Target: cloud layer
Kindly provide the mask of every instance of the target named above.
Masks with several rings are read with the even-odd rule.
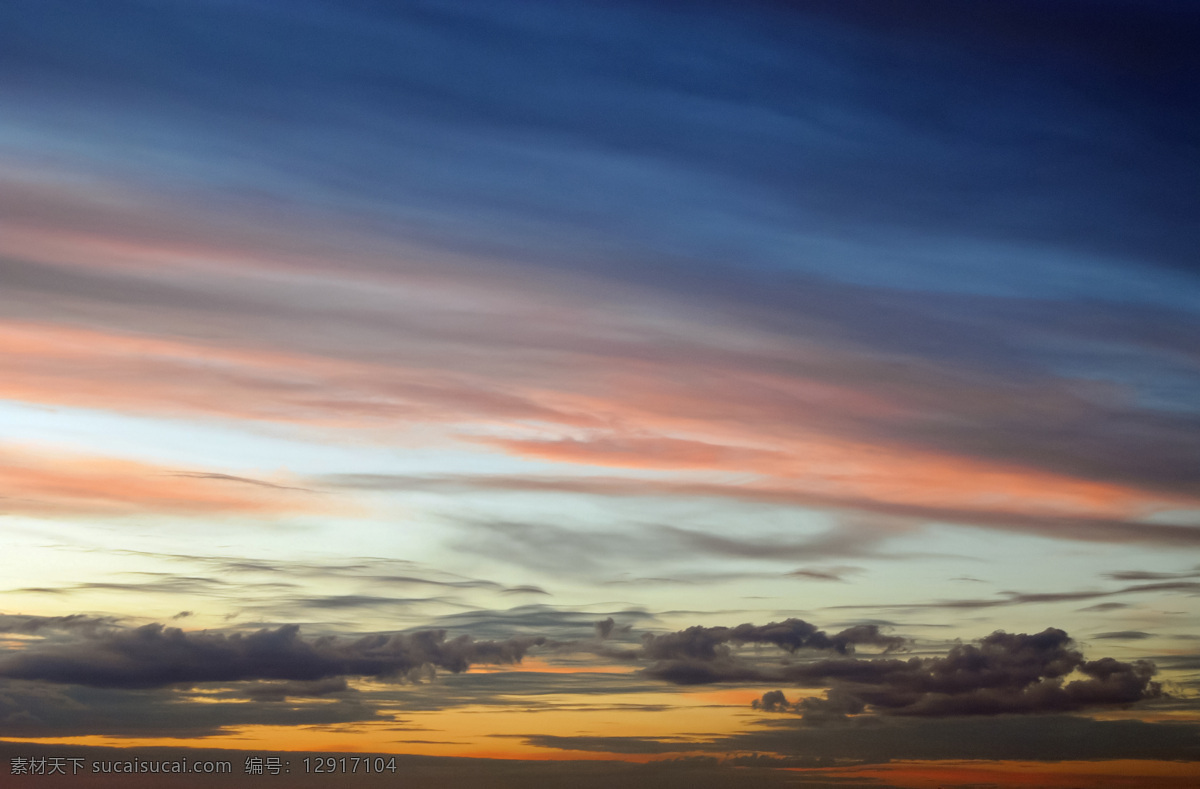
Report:
[[[973,644],[959,644],[942,657],[900,659],[878,658],[826,658],[805,662],[762,663],[715,647],[727,641],[771,643],[792,651],[801,646],[845,651],[848,644],[864,643],[896,650],[904,640],[882,636],[874,626],[858,626],[830,638],[803,622],[794,621],[762,628],[695,628],[648,640],[645,657],[658,661],[644,671],[650,676],[683,685],[719,683],[788,683],[807,688],[828,687],[824,698],[805,698],[791,706],[781,691],[771,691],[756,702],[756,708],[771,711],[793,708],[812,719],[858,714],[868,709],[881,714],[928,717],[1069,712],[1101,707],[1126,705],[1163,696],[1160,684],[1152,680],[1157,668],[1149,661],[1122,662],[1109,657],[1087,661],[1064,631],[1052,628],[1033,635],[996,632]]]
[[[333,637],[303,638],[295,624],[243,634],[193,632],[152,624],[129,630],[118,629],[91,633],[83,644],[15,652],[0,660],[0,677],[111,688],[150,688],[211,682],[240,682],[250,680],[283,680],[308,682],[338,677],[367,677],[396,680],[435,669],[462,672],[474,664],[517,664],[531,647],[544,641],[537,637],[519,637],[501,641],[476,641],[465,635],[447,640],[445,630],[344,639]]]

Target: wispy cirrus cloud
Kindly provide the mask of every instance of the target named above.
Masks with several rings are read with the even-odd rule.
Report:
[[[918,528],[923,523],[957,524],[1050,538],[1092,542],[1187,546],[1200,544],[1200,528],[1190,525],[1057,512],[1038,513],[1005,508],[953,506],[882,499],[866,494],[862,496],[841,495],[758,480],[739,484],[656,478],[589,475],[568,476],[524,475],[428,475],[336,474],[312,481],[338,488],[383,491],[409,491],[413,490],[543,492],[615,498],[657,497],[710,498],[771,504],[782,506],[878,515],[898,532]],[[853,535],[846,533],[843,538],[853,542]],[[877,536],[887,533],[887,528],[880,528]]]
[[[967,598],[913,603],[837,606],[838,608],[891,609],[979,609],[1045,603],[1078,602],[1134,594],[1175,593],[1200,594],[1200,582],[1190,581],[1163,581],[1159,582],[1128,585],[1117,589],[1056,592],[1024,592],[1008,591],[995,598]],[[1112,602],[1095,605],[1083,610],[1105,611],[1122,608],[1128,604]]]
[[[176,516],[251,515],[270,517],[305,511],[333,511],[342,506],[310,491],[278,483],[206,473],[182,474],[170,468],[127,459],[41,450],[9,445],[0,449],[0,508],[9,513],[38,516],[127,516],[145,514],[168,514]]]

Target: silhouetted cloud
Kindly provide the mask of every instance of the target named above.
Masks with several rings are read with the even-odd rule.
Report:
[[[340,724],[382,719],[376,705],[356,694],[331,692],[322,704],[274,704],[244,703],[250,691],[264,690],[268,685],[286,686],[299,699],[306,683],[245,683],[235,693],[210,686],[196,696],[171,688],[114,688],[0,679],[0,736],[12,738],[86,736],[204,738],[250,726],[302,726]],[[309,691],[320,691],[319,685],[337,680],[324,680],[308,684]],[[267,692],[260,700],[270,700],[277,697]]]
[[[58,616],[31,616],[7,614],[0,614],[0,632],[11,633],[38,634],[46,630],[54,630],[70,632],[81,632],[92,636],[102,630],[110,630],[119,626],[120,619],[114,617],[96,616],[77,614]]]
[[[333,677],[362,676],[399,680],[415,672],[436,668],[460,673],[476,663],[507,664],[519,662],[529,648],[545,641],[538,637],[517,637],[502,641],[475,641],[466,635],[447,640],[445,630],[422,631],[409,634],[381,635],[350,639],[331,637],[303,638],[295,624],[248,633],[187,632],[154,624],[134,629],[91,633],[83,644],[26,649],[0,658],[0,677],[117,688],[148,688],[209,682],[235,682],[247,680],[280,680],[313,681]]]
[[[782,691],[774,690],[763,694],[761,698],[753,701],[751,705],[753,709],[760,710],[766,712],[775,712],[786,711],[792,706]]]
[[[607,639],[612,633],[615,627],[615,621],[611,616],[603,620],[595,623],[596,634],[599,639]]]
[[[646,634],[643,638],[642,657],[657,661],[728,661],[731,655],[728,644],[771,644],[790,653],[802,649],[828,650],[843,654],[851,653],[856,645],[880,646],[886,653],[903,648],[907,642],[903,638],[885,635],[875,625],[856,625],[831,636],[811,624],[799,619],[789,619],[782,622],[759,626],[744,624],[733,628],[695,626],[682,631],[662,635]]]
[[[1098,707],[1124,705],[1162,696],[1161,685],[1152,680],[1156,667],[1148,661],[1121,662],[1107,657],[1088,662],[1064,631],[1051,628],[1033,635],[996,632],[973,644],[957,644],[944,656],[902,660],[883,658],[826,658],[802,662],[766,663],[748,660],[730,651],[726,643],[770,643],[792,652],[801,647],[829,648],[844,654],[852,644],[871,644],[889,651],[905,643],[882,635],[875,626],[860,625],[831,637],[798,620],[758,628],[747,625],[736,628],[694,628],[660,636],[647,636],[644,657],[657,662],[643,671],[649,676],[684,685],[724,682],[781,683],[830,688],[824,699],[803,699],[795,709],[818,718],[860,712],[866,707],[880,714],[913,716],[990,715],[1011,713],[1066,712]],[[780,695],[758,701],[777,710],[785,703]],[[1073,673],[1082,676],[1068,682]]]
[[[1142,631],[1130,630],[1112,631],[1095,634],[1091,637],[1095,639],[1118,640],[1141,640],[1153,637],[1153,634]]]

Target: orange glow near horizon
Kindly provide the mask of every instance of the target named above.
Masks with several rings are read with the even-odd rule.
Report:
[[[680,693],[669,691],[654,693],[613,693],[598,697],[587,694],[555,694],[530,700],[527,704],[495,705],[467,705],[432,711],[416,711],[395,707],[385,713],[393,718],[326,725],[245,725],[205,738],[87,736],[31,739],[21,741],[133,748],[179,746],[249,750],[374,752],[515,759],[563,759],[588,758],[637,762],[701,752],[688,743],[733,733],[744,727],[743,716],[753,692]],[[566,751],[525,742],[522,738],[542,735],[663,738],[679,746],[668,754],[608,753],[601,751]]]

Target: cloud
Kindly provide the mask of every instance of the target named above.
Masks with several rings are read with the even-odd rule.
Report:
[[[1164,581],[1182,579],[1200,578],[1200,570],[1181,572],[1137,571],[1126,571],[1107,573],[1106,577],[1116,580],[1129,581]]]
[[[377,707],[357,694],[330,693],[321,704],[273,704],[241,703],[248,697],[208,687],[203,695],[194,696],[171,688],[144,689],[102,688],[0,679],[0,736],[10,738],[84,736],[205,738],[224,734],[245,726],[312,726],[381,720]],[[269,683],[246,683],[242,690],[258,690]],[[302,689],[297,683],[287,689],[296,693]],[[309,690],[317,690],[315,682]]]
[[[1190,266],[1196,231],[1173,208],[1194,204],[1178,82],[1127,68],[1070,40],[1066,66],[1043,48],[1030,61],[1010,56],[1022,46],[961,17],[913,16],[999,47],[996,60],[942,38],[934,45],[913,30],[878,30],[879,11],[842,16],[817,7],[616,11],[572,5],[552,11],[556,29],[594,30],[575,59],[541,25],[496,21],[487,10],[323,11],[289,26],[287,70],[226,31],[277,32],[272,13],[222,7],[211,27],[181,35],[181,20],[167,10],[128,10],[140,29],[165,41],[186,38],[189,58],[226,64],[228,81],[205,87],[157,50],[108,52],[38,10],[23,25],[31,44],[12,56],[39,103],[14,115],[14,160],[63,161],[65,187],[43,172],[4,183],[11,228],[5,261],[6,309],[31,321],[5,330],[9,344],[37,348],[1,384],[9,398],[149,413],[263,419],[354,429],[384,423],[542,425],[534,438],[494,438],[492,447],[530,457],[688,469],[744,464],[864,506],[890,495],[927,508],[912,514],[1085,540],[1196,545],[1195,533],[1137,522],[1156,490],[1196,499],[1194,407],[1161,407],[1195,382],[1195,310],[1175,306],[1190,293],[1162,275]],[[1091,521],[966,506],[999,498],[1114,505]],[[1121,11],[1154,41],[1179,41],[1179,31],[1152,12]],[[1111,42],[1116,25],[1073,7],[1055,29],[1102,29]],[[368,98],[360,81],[362,65],[387,83],[392,102]],[[848,444],[850,463],[822,476],[828,453]],[[860,90],[863,63],[877,63],[878,90]],[[448,53],[469,66],[463,74],[430,67]],[[79,29],[112,30],[113,20],[89,14]],[[119,176],[98,177],[96,145]],[[269,129],[287,133],[288,146],[264,146]],[[1082,103],[1077,75],[1099,80]],[[632,70],[614,67],[633,49],[640,53]],[[649,52],[631,30],[655,30]],[[1139,152],[1119,174],[1104,165]],[[1067,360],[1088,357],[1088,381]],[[80,93],[131,100],[80,102]],[[953,110],[929,113],[931,95]],[[493,75],[486,89],[464,73]],[[598,290],[622,299],[579,299]]]
[[[40,634],[48,630],[71,632],[80,632],[86,635],[94,635],[101,631],[109,630],[119,626],[120,619],[113,617],[76,614],[61,616],[35,616],[0,614],[0,632],[9,633]]]
[[[246,490],[235,490],[221,483],[231,478],[221,474],[175,474],[155,465],[120,458],[34,451],[26,448],[9,446],[0,448],[0,506],[7,513],[36,516],[130,516],[150,513],[192,517],[220,515],[254,515],[260,517],[331,509],[328,502],[316,502],[310,497],[299,498],[292,495],[296,488],[257,482]]]
[[[240,688],[240,692],[249,698],[259,701],[282,701],[293,698],[322,698],[330,695],[351,692],[344,676],[336,676],[312,681],[268,682],[255,682]]]
[[[791,571],[788,575],[794,577],[812,580],[839,582],[846,582],[846,576],[862,572],[862,568],[842,566],[816,569],[818,568],[802,568]]]
[[[878,646],[888,653],[903,648],[907,642],[904,638],[884,635],[876,625],[855,625],[831,636],[809,623],[795,618],[758,627],[746,623],[732,628],[695,626],[682,631],[662,635],[646,634],[643,639],[642,657],[649,660],[668,662],[675,661],[727,661],[732,658],[728,645],[771,644],[790,653],[802,649],[828,650],[843,654],[851,653],[856,645]]]
[[[836,525],[806,536],[777,533],[732,537],[718,532],[663,524],[641,523],[615,529],[571,528],[554,523],[508,520],[468,520],[461,522],[469,535],[454,542],[455,549],[509,562],[515,565],[570,578],[586,573],[605,583],[702,583],[758,577],[786,577],[782,570],[771,573],[685,571],[675,567],[711,557],[727,560],[744,560],[768,563],[802,560],[810,561],[835,558],[866,557],[900,561],[918,558],[919,554],[884,549],[892,539],[910,532],[910,526],[847,517]],[[855,567],[835,566],[791,572],[791,577],[828,580],[855,572]],[[655,557],[656,572],[654,576],[629,578],[630,556]]]
[[[238,682],[248,680],[316,681],[334,677],[360,676],[394,680],[437,668],[460,673],[476,663],[517,664],[531,647],[545,642],[541,637],[516,637],[501,641],[475,641],[467,635],[447,640],[444,629],[346,639],[333,637],[303,638],[295,624],[248,633],[187,632],[154,624],[134,629],[99,632],[89,635],[83,643],[60,646],[32,647],[0,658],[0,677],[112,688],[150,688],[211,682]]]
[[[983,609],[1019,605],[1084,601],[1121,595],[1163,592],[1200,592],[1200,582],[1188,581],[1165,581],[1161,582],[1130,585],[1115,590],[1038,593],[1004,592],[1002,598],[968,599],[954,599],[923,603],[913,603],[833,606],[837,609]],[[1106,611],[1127,607],[1125,603],[1103,603],[1083,609],[1089,611]]]
[[[1099,633],[1092,636],[1095,639],[1118,640],[1140,640],[1152,638],[1153,634],[1142,631],[1128,630],[1122,631],[1115,631]]]
[[[791,707],[791,703],[786,698],[782,691],[776,690],[767,692],[759,699],[754,700],[751,705],[753,709],[768,712],[773,712],[784,711]]]
[[[347,594],[300,598],[288,601],[287,605],[298,608],[317,611],[326,610],[365,608],[388,608],[395,607],[402,608],[420,604],[435,602],[444,602],[446,598],[434,597],[410,598],[398,598],[373,595]]]
[[[1051,628],[1033,635],[996,632],[975,643],[954,645],[946,655],[905,660],[882,657],[861,659],[845,657],[771,663],[748,659],[728,649],[728,643],[771,643],[789,652],[806,647],[848,653],[856,643],[883,647],[885,653],[904,645],[904,640],[881,635],[876,626],[858,625],[831,637],[798,619],[763,627],[715,628],[695,627],[669,634],[647,637],[642,657],[657,661],[643,671],[646,675],[684,686],[722,682],[761,683],[791,683],[799,686],[829,688],[823,699],[801,701],[795,708],[803,714],[819,720],[869,709],[875,714],[929,717],[1070,712],[1102,707],[1121,706],[1163,696],[1161,686],[1152,679],[1157,668],[1148,661],[1121,662],[1108,657],[1087,661],[1064,631]],[[782,695],[758,701],[779,710]]]
[[[516,634],[541,636],[563,642],[575,642],[595,635],[598,617],[614,620],[613,633],[627,633],[634,624],[653,625],[656,621],[655,615],[643,609],[630,607],[620,610],[592,611],[590,606],[577,608],[531,604],[503,610],[488,610],[468,611],[440,616],[431,620],[433,625],[454,630],[466,630],[481,637],[504,639]]]
[[[501,594],[522,594],[545,595],[549,595],[549,593],[540,587],[532,585],[522,585],[518,586],[505,588],[501,590]]]
[[[274,489],[313,492],[311,489],[300,487],[283,485],[246,477],[213,472],[173,472],[169,476],[199,479],[203,479],[232,482],[270,488]]]
[[[775,483],[728,484],[700,481],[599,476],[483,475],[433,475],[333,474],[315,479],[313,483],[354,490],[393,491],[481,491],[540,492],[618,498],[657,497],[686,499],[711,498],[875,516],[888,523],[891,529],[876,528],[849,534],[843,529],[831,531],[811,547],[817,555],[842,557],[875,553],[867,545],[898,531],[915,531],[925,523],[954,524],[1047,538],[1102,543],[1189,547],[1200,545],[1200,527],[1178,523],[1162,523],[1089,515],[1070,515],[949,506],[881,500],[867,496],[841,496]],[[675,540],[714,550],[722,548],[749,556],[764,556],[772,550],[768,546],[685,530],[676,530]],[[509,522],[494,527],[515,532],[533,527]],[[794,557],[812,558],[800,543],[790,546]]]
[[[142,551],[104,549],[105,552],[202,568],[186,574],[162,573],[128,573],[132,575],[153,577],[157,580],[135,583],[100,582],[38,591],[65,593],[90,589],[119,589],[131,591],[203,593],[208,587],[214,590],[253,589],[256,602],[269,591],[285,593],[314,584],[325,586],[341,583],[357,585],[367,584],[376,590],[386,587],[429,587],[440,590],[481,590],[506,594],[550,594],[540,587],[530,584],[510,586],[486,579],[468,577],[439,570],[416,562],[385,557],[365,556],[315,561],[209,555],[171,554]],[[288,597],[286,601],[297,605],[306,602]],[[395,599],[382,594],[369,597]],[[270,580],[257,580],[255,576],[264,576]],[[198,575],[201,570],[207,575]]]

